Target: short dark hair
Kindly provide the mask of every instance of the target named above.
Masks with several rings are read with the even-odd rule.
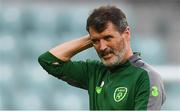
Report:
[[[86,30],[89,32],[89,28],[91,27],[92,28],[96,31],[100,33],[101,32],[105,30],[108,22],[109,22],[113,23],[115,27],[116,27],[119,32],[123,32],[126,28],[128,25],[126,18],[126,15],[118,8],[114,6],[110,6],[109,5],[105,6],[102,6],[98,8],[93,10],[93,11],[90,15],[87,20]]]

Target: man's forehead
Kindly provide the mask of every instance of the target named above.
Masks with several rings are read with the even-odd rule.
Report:
[[[100,32],[98,32],[92,27],[89,28],[89,32],[91,37],[98,38],[102,36],[110,35],[111,34],[115,31],[117,31],[117,30],[114,25],[110,22],[108,22],[107,25],[106,29],[103,31],[99,33]]]

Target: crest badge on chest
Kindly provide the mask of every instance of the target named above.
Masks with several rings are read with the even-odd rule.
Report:
[[[114,100],[117,102],[119,102],[124,99],[127,94],[128,89],[125,87],[119,87],[115,89],[114,94]]]

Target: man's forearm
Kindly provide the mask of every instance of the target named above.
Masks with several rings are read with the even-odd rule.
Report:
[[[88,48],[92,47],[91,39],[90,39],[89,35],[87,35],[82,37],[78,39],[77,39],[67,42],[66,42],[55,47],[51,49],[50,50],[49,52],[55,56],[63,61],[67,61],[71,59],[71,57],[80,52]]]

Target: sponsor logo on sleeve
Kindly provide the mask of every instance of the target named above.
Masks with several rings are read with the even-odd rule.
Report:
[[[157,86],[153,86],[152,89],[152,96],[156,97],[157,96],[159,95],[158,87]]]

